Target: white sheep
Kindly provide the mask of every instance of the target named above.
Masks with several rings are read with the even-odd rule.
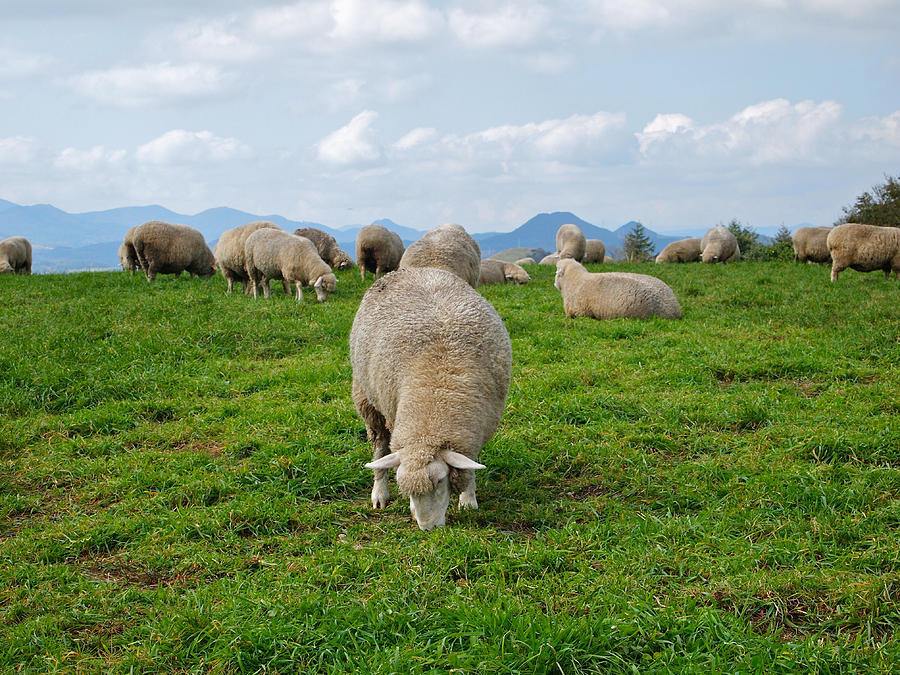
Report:
[[[399,264],[399,268],[426,267],[442,269],[455,273],[473,287],[477,287],[480,274],[481,251],[476,241],[459,224],[445,224],[428,232],[419,240],[411,244],[404,253]]]
[[[693,238],[686,238],[669,243],[658,255],[655,260],[656,263],[682,263],[699,261],[701,257],[701,238],[691,237]]]
[[[313,242],[320,256],[332,269],[343,270],[353,267],[353,262],[349,255],[340,248],[335,238],[326,232],[316,228],[309,227],[305,228],[299,228],[294,231],[295,235],[302,236]]]
[[[606,252],[605,245],[600,239],[585,239],[585,250],[584,255],[581,261],[583,264],[594,263],[600,263],[604,262],[605,254]]]
[[[711,228],[704,234],[700,245],[702,262],[707,263],[721,263],[734,262],[740,260],[741,254],[737,240],[734,234],[726,227],[719,225]]]
[[[830,281],[836,281],[840,272],[849,267],[862,273],[882,269],[887,280],[892,269],[896,278],[900,277],[900,227],[883,227],[854,223],[847,223],[835,227],[827,236],[827,245],[833,261]]]
[[[15,274],[30,275],[32,270],[32,247],[28,239],[22,236],[13,236],[0,241],[0,274]]]
[[[682,310],[671,288],[658,278],[647,275],[630,273],[590,273],[579,263],[571,259],[563,259],[558,262],[554,285],[561,292],[566,316],[570,318],[585,316],[599,319],[660,317],[677,319],[682,317]]]
[[[436,268],[403,268],[376,281],[364,295],[350,331],[350,357],[353,374],[352,390],[355,406],[365,422],[369,440],[373,441],[373,461],[365,465],[375,471],[371,500],[374,508],[384,508],[389,501],[388,470],[396,467],[399,491],[410,496],[410,508],[421,530],[444,526],[451,488],[459,494],[459,508],[477,508],[474,470],[485,467],[476,461],[481,447],[493,436],[502,415],[510,383],[511,367],[511,343],[506,329],[493,306],[455,274]]]
[[[371,271],[376,279],[386,273],[397,269],[400,260],[404,252],[404,246],[400,236],[381,225],[372,224],[362,228],[357,235],[356,244],[356,254],[357,264],[360,270],[361,278],[365,279],[366,271]]]
[[[831,263],[832,259],[827,244],[827,238],[833,227],[822,226],[822,227],[800,227],[792,233],[792,244],[794,252],[794,260],[798,262]]]
[[[524,285],[530,281],[530,276],[519,264],[492,259],[485,259],[481,261],[480,270],[479,285],[502,283],[510,281],[520,285]]]
[[[577,225],[571,224],[564,224],[558,230],[556,234],[556,249],[560,259],[571,258],[581,262],[585,254],[586,238],[582,231]]]
[[[541,259],[538,264],[543,265],[551,265],[555,266],[560,259],[559,253],[551,253]]]
[[[133,228],[132,241],[136,256],[149,282],[153,281],[158,274],[172,274],[179,275],[184,271],[188,271],[192,277],[196,275],[206,279],[215,273],[215,260],[200,231],[190,226],[159,221],[150,221]]]
[[[313,286],[318,302],[324,302],[330,293],[335,291],[337,280],[330,267],[321,258],[310,240],[279,229],[263,228],[252,232],[246,240],[244,253],[247,274],[253,286],[253,297],[258,298],[257,286],[262,285],[265,298],[270,297],[270,279],[280,279],[289,286],[296,285],[296,300],[302,301],[302,286]]]
[[[246,241],[251,234],[260,229],[269,229],[282,230],[279,226],[269,221],[256,221],[224,231],[213,250],[216,263],[227,282],[226,294],[232,292],[234,282],[241,282],[245,294],[251,291],[249,286],[250,278],[246,270],[245,249]],[[290,292],[285,288],[286,293]]]
[[[520,266],[537,264],[533,257],[526,257],[518,259],[514,262]]]
[[[118,255],[123,270],[128,271],[133,275],[137,271],[141,269],[141,266],[134,248],[133,239],[133,235],[137,226],[131,228],[127,231],[119,248]]]

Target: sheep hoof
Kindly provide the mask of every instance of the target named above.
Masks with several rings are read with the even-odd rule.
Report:
[[[373,508],[378,509],[382,509],[387,507],[389,502],[389,490],[386,485],[376,485],[373,488],[371,498]]]
[[[478,507],[477,501],[476,497],[474,493],[461,493],[459,499],[459,509],[477,509]]]

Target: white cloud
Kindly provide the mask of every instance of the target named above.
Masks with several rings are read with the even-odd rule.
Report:
[[[327,2],[301,2],[296,4],[267,8],[255,11],[250,18],[250,28],[255,34],[271,38],[316,38],[333,30],[335,25],[330,6]]]
[[[432,128],[417,128],[412,130],[395,142],[393,147],[398,150],[407,151],[421,145],[426,144],[438,138],[438,133],[436,129]]]
[[[56,168],[77,171],[89,171],[121,164],[128,154],[125,150],[109,150],[99,145],[86,150],[80,150],[73,148],[67,148],[60,152],[52,163]]]
[[[685,158],[690,155],[713,161],[745,160],[753,164],[820,162],[826,154],[833,154],[840,132],[838,123],[842,113],[842,106],[832,101],[817,103],[808,100],[793,104],[784,99],[776,99],[749,106],[725,121],[701,127],[688,117],[680,114],[659,115],[640,132],[636,134],[642,155],[646,158]]]
[[[332,0],[331,10],[335,23],[331,37],[348,41],[367,40],[386,43],[423,41],[439,30],[443,23],[443,16],[439,11],[431,9],[424,3],[417,0],[396,1],[392,0]]]
[[[152,164],[192,164],[222,161],[250,156],[251,149],[234,138],[225,138],[217,136],[208,131],[191,132],[179,129],[170,131],[139,147],[136,152],[136,156],[140,161]]]
[[[167,62],[140,67],[123,67],[85,73],[73,79],[75,87],[87,95],[110,104],[129,107],[140,106],[177,100],[203,98],[220,93],[226,87],[226,78],[220,70],[213,66],[197,63],[176,65]]]
[[[31,77],[42,72],[46,72],[53,63],[53,59],[46,55],[21,51],[14,49],[0,46],[0,80],[6,80],[21,79]]]
[[[234,28],[235,19],[221,20],[209,23],[193,23],[182,26],[175,31],[175,37],[183,53],[190,58],[208,61],[228,61],[241,62],[251,60],[257,57],[261,52],[260,46],[240,36]]]
[[[318,159],[328,164],[343,167],[363,166],[375,164],[383,159],[383,152],[375,137],[375,133],[372,125],[379,114],[370,110],[365,110],[357,115],[347,124],[320,141],[316,146]]]
[[[861,141],[870,141],[900,148],[900,111],[896,111],[885,118],[867,118],[862,120],[855,125],[851,133],[854,140]]]
[[[510,2],[498,10],[474,13],[461,9],[454,9],[449,12],[449,26],[451,31],[459,41],[466,45],[477,47],[497,47],[522,46],[534,43],[547,28],[550,20],[550,13],[544,6],[531,2]]]
[[[40,153],[40,149],[35,138],[24,136],[13,136],[15,137],[0,138],[0,165],[9,166],[25,166],[30,164],[35,161]]]

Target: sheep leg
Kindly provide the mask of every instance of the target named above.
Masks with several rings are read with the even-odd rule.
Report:
[[[381,458],[390,453],[390,432],[387,428],[385,419],[368,400],[355,378],[352,384],[352,393],[354,402],[358,411],[365,421],[367,434],[367,438],[373,442],[373,461]],[[387,507],[390,496],[388,481],[389,469],[375,469],[371,498],[373,508],[379,509]]]
[[[302,289],[302,285],[300,281],[296,281],[298,282],[295,282],[296,288],[296,298],[298,302],[302,302],[303,298]]]
[[[285,295],[290,295],[290,285],[287,280],[283,277],[281,281],[282,281],[282,285],[283,291]]]
[[[845,267],[840,266],[836,260],[833,263],[831,274],[831,281],[833,282],[837,281],[839,272],[843,270]]]
[[[477,509],[478,507],[476,496],[476,482],[474,470],[467,470],[459,470],[459,484],[461,487],[459,498],[459,509],[468,508]]]
[[[271,293],[270,286],[270,282],[269,278],[264,276],[262,279],[261,284],[263,289],[264,297],[268,299]]]

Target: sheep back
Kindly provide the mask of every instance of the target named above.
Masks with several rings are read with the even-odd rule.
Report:
[[[227,293],[232,291],[234,282],[239,282],[243,285],[249,282],[250,278],[246,270],[245,251],[245,245],[248,238],[252,233],[260,229],[271,229],[282,230],[279,226],[269,221],[255,221],[225,231],[221,236],[215,246],[213,252],[216,263],[227,282]]]
[[[400,236],[381,225],[372,224],[362,228],[359,232],[356,241],[356,257],[362,280],[368,270],[372,272],[376,279],[388,272],[396,270],[404,253],[404,246]]]
[[[660,317],[677,319],[682,317],[682,310],[671,288],[661,280],[649,275],[629,273],[589,273],[577,260],[559,260],[554,286],[561,292],[567,317],[571,318],[585,316],[599,319]]]
[[[707,263],[721,263],[732,262],[740,260],[740,250],[735,235],[726,227],[719,225],[711,228],[704,234],[700,245],[702,262]]]
[[[149,221],[134,228],[132,239],[137,258],[149,281],[153,281],[157,274],[179,274],[184,271],[205,278],[211,277],[215,271],[215,259],[200,231],[190,226],[159,221]]]
[[[900,277],[900,227],[882,227],[856,223],[847,223],[835,227],[827,236],[826,243],[833,261],[832,266],[831,280],[836,281],[840,272],[848,267],[861,272],[868,272],[880,269],[884,271],[885,278],[888,278],[892,269],[896,277]]]
[[[477,287],[481,269],[481,251],[476,241],[459,224],[446,224],[427,232],[421,239],[411,244],[404,253],[398,265],[402,268],[427,267],[447,270],[457,275],[473,287]]]
[[[827,237],[833,227],[801,227],[794,231],[791,236],[794,253],[794,260],[798,262],[831,263],[832,259],[827,244]]]
[[[571,258],[580,262],[584,258],[586,243],[586,238],[582,231],[577,225],[571,224],[564,224],[558,230],[556,234],[556,248],[560,259]]]
[[[294,231],[295,235],[302,236],[310,240],[315,246],[321,258],[333,269],[345,270],[353,266],[353,262],[349,255],[340,248],[336,240],[333,236],[322,230],[315,228],[308,227],[306,228],[299,228]]]
[[[581,262],[585,264],[590,263],[602,263],[604,260],[606,250],[605,245],[600,239],[585,239],[585,251]]]
[[[686,238],[667,244],[656,258],[655,263],[679,263],[694,262],[700,260],[701,254],[701,238]]]
[[[23,236],[13,236],[0,241],[0,274],[20,274],[27,275],[31,274],[32,268],[32,246],[28,239]]]

